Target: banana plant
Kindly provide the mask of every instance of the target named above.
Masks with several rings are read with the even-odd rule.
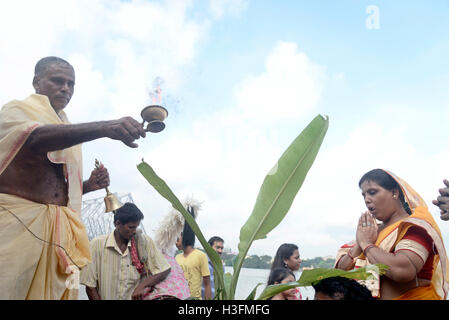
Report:
[[[281,222],[288,212],[296,195],[303,183],[307,174],[315,159],[326,134],[329,123],[328,117],[317,115],[310,123],[290,145],[267,175],[261,187],[252,213],[240,231],[239,253],[234,263],[234,271],[229,286],[225,284],[220,257],[207,242],[196,222],[183,206],[179,200],[164,181],[160,178],[148,164],[143,161],[137,167],[150,184],[182,214],[192,229],[208,255],[212,263],[218,286],[216,288],[220,299],[234,300],[238,278],[245,258],[252,244],[256,240],[266,238],[268,234]],[[254,298],[257,287],[250,296]]]
[[[239,274],[245,258],[254,240],[266,238],[267,234],[275,228],[284,218],[288,212],[296,195],[303,183],[308,172],[314,161],[319,150],[328,128],[328,118],[318,115],[301,133],[290,145],[266,177],[261,187],[252,213],[240,231],[239,253],[234,263],[234,275],[232,280],[229,294],[231,298],[234,298]]]

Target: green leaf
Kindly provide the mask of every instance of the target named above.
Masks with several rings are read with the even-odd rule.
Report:
[[[300,278],[297,282],[302,286],[310,286],[318,282],[323,279],[337,276],[360,280],[366,280],[372,277],[372,274],[369,272],[375,272],[381,275],[385,273],[388,268],[388,266],[381,264],[376,264],[374,265],[370,265],[362,268],[358,268],[351,270],[347,271],[339,269],[318,268],[303,271]]]
[[[384,275],[389,266],[380,264],[369,265],[369,266],[348,271],[330,268],[319,268],[303,271],[299,280],[285,284],[279,284],[267,286],[257,299],[258,300],[266,300],[279,293],[289,289],[301,286],[303,287],[307,286],[311,286],[326,278],[339,276],[359,280],[367,280],[372,278],[373,276],[370,272],[375,272],[380,275]]]
[[[289,210],[296,195],[303,183],[307,174],[315,159],[327,131],[329,122],[327,117],[318,115],[302,132],[293,142],[284,153],[273,168],[266,177],[261,187],[252,213],[240,231],[239,254],[234,263],[234,275],[230,290],[230,299],[234,298],[238,277],[244,260],[250,247],[255,240],[262,239],[281,222]]]
[[[254,288],[250,294],[246,299],[247,300],[254,300],[257,292],[258,287],[261,285],[263,285],[263,283],[258,283],[255,288]]]
[[[291,282],[283,284],[279,284],[271,285],[267,286],[261,294],[257,299],[258,300],[266,300],[272,297],[277,294],[286,290],[301,286],[298,282],[294,281],[296,282]]]
[[[228,272],[227,271],[224,275],[224,280],[225,292],[229,292],[230,287],[232,279],[232,274]]]
[[[146,179],[156,190],[161,195],[171,203],[174,208],[182,214],[186,221],[192,229],[198,239],[209,257],[215,271],[214,274],[216,277],[219,287],[219,288],[223,290],[221,293],[224,300],[227,296],[226,289],[224,283],[223,268],[221,259],[216,251],[209,245],[201,231],[195,220],[187,211],[176,196],[168,186],[155,172],[151,166],[142,160],[142,162],[136,167]]]

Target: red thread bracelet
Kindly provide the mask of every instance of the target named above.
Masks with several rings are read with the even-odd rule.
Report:
[[[377,246],[373,244],[371,244],[367,246],[363,251],[364,255],[367,256],[367,251],[372,248]]]

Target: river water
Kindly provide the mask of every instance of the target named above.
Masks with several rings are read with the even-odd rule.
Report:
[[[240,272],[239,278],[237,284],[235,299],[240,300],[244,300],[259,283],[263,283],[263,285],[259,286],[256,292],[256,298],[260,295],[264,288],[267,282],[269,274],[269,269],[260,269],[242,268]],[[300,287],[303,299],[309,298],[307,299],[313,300],[314,294],[314,289],[311,287]],[[79,300],[86,300],[88,299],[85,291],[85,287],[81,284],[79,294]],[[225,267],[225,272],[233,273],[233,267]],[[295,274],[297,280],[301,273],[300,272]]]

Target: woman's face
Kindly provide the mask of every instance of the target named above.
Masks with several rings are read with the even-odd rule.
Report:
[[[284,260],[284,262],[290,270],[295,271],[299,270],[301,261],[300,257],[299,252],[298,250],[295,250],[288,260]]]
[[[362,194],[367,208],[374,218],[384,222],[389,219],[398,208],[398,191],[394,190],[390,191],[382,187],[376,183],[371,181],[364,181],[361,185]]]

